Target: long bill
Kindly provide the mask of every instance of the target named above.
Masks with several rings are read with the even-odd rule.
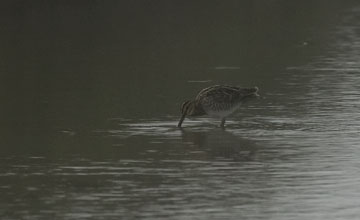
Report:
[[[182,115],[179,122],[177,127],[179,127],[180,128],[185,118],[186,114],[182,114]]]

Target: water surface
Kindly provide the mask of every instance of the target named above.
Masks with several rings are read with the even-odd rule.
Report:
[[[10,12],[2,13],[4,29],[1,57],[1,76],[6,83],[1,89],[3,104],[2,115],[0,175],[0,219],[277,219],[358,219],[360,203],[360,147],[360,86],[359,63],[360,57],[359,6],[357,2],[325,1],[290,3],[284,1],[228,3],[202,5],[194,3],[153,3],[115,2],[86,4],[80,0],[75,3],[32,4],[19,1],[4,4]],[[205,117],[185,120],[182,130],[177,128],[181,102],[194,96],[203,87],[222,83],[247,86],[258,86],[263,99],[252,102],[228,119],[225,130],[218,128],[219,120]]]

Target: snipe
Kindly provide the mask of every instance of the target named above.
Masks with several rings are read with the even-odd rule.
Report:
[[[220,127],[224,128],[226,117],[228,116],[238,109],[240,105],[246,102],[259,96],[257,92],[260,90],[256,87],[250,88],[242,88],[234,86],[222,85],[215,85],[204,89],[200,91],[194,100],[189,100],[184,102],[181,107],[182,116],[178,124],[180,128],[186,116],[198,116],[207,115],[217,117],[221,119]]]

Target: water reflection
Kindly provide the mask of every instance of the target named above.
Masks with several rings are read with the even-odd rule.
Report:
[[[112,138],[114,142],[119,144],[113,144],[126,148],[122,143],[126,143],[125,145],[129,145],[134,140],[141,139],[152,146],[144,150],[143,155],[147,155],[166,154],[181,157],[186,155],[187,159],[205,160],[225,158],[238,161],[245,160],[251,160],[255,158],[255,153],[258,146],[255,141],[242,138],[230,131],[224,130],[219,128],[214,124],[209,123],[207,118],[193,120],[189,120],[186,128],[179,129],[176,125],[178,118],[169,118],[161,120],[157,119],[151,120],[141,120],[132,121],[120,119],[111,119],[118,125],[118,129],[104,130],[100,130],[96,131],[97,134]],[[229,119],[229,127],[237,123]],[[168,143],[172,142],[173,146],[169,148]],[[137,146],[132,147],[137,148]]]
[[[359,3],[341,3],[346,1],[304,2],[272,1],[268,3],[253,1],[190,7],[182,3],[153,3],[142,6],[132,1],[126,8],[126,1],[118,2],[122,5],[86,5],[55,7],[4,4],[14,10],[0,13],[6,26],[0,38],[6,43],[0,52],[3,59],[0,68],[13,82],[1,87],[3,97],[11,104],[3,103],[5,131],[1,131],[0,182],[0,219],[247,219],[347,219],[357,219],[360,214],[359,166],[360,148],[360,78],[358,72],[360,66]],[[240,111],[229,119],[225,130],[217,129],[217,122],[207,118],[188,120],[182,130],[176,128],[181,100],[210,84],[258,84],[266,98]]]
[[[243,161],[254,160],[256,155],[256,151],[258,147],[254,141],[247,140],[234,135],[232,133],[222,129],[217,129],[215,128],[209,131],[199,131],[188,129],[181,129],[183,142],[187,143],[191,146],[196,146],[199,151],[205,152],[209,154],[210,158],[227,158],[232,159],[236,161]]]

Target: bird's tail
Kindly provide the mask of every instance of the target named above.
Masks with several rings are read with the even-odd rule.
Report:
[[[240,89],[240,92],[245,96],[259,96],[259,93],[258,95],[259,88],[255,86],[255,87],[250,88],[246,88]]]

